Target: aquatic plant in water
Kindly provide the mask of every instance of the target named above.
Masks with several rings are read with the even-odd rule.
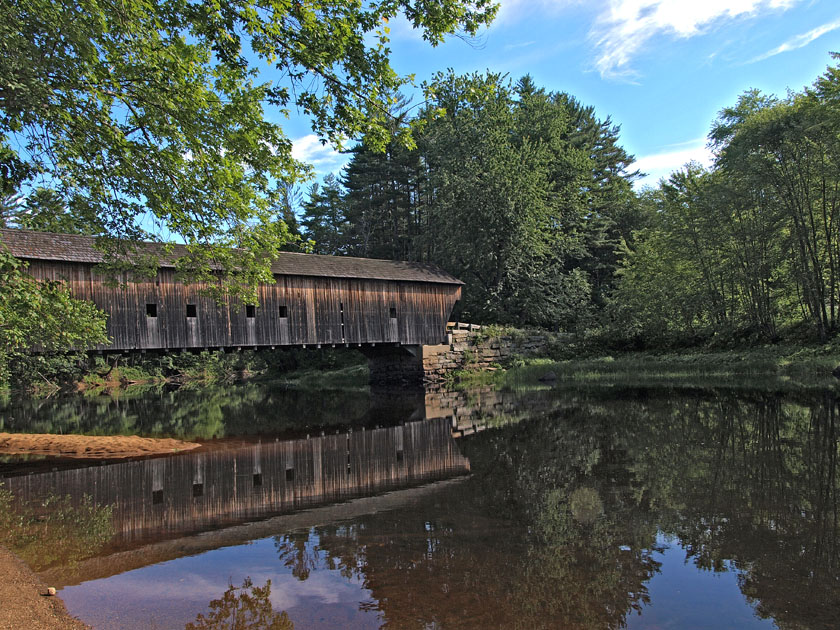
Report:
[[[112,507],[96,505],[86,494],[78,505],[74,505],[69,496],[50,495],[38,503],[18,503],[11,492],[3,488],[0,482],[0,544],[12,550],[34,569],[41,570],[59,564],[69,564],[94,555],[111,539],[114,533],[112,522]]]

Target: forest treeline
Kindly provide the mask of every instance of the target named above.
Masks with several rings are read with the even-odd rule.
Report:
[[[438,73],[423,89],[427,99],[417,107],[397,97],[387,118],[393,141],[378,147],[359,143],[342,173],[315,184],[300,198],[297,218],[290,186],[273,219],[287,249],[305,246],[317,253],[428,262],[439,265],[467,283],[454,317],[475,323],[541,327],[574,333],[597,348],[656,349],[691,345],[772,342],[786,337],[801,341],[825,341],[837,335],[840,314],[840,66],[832,65],[807,88],[779,97],[748,90],[712,122],[708,140],[716,159],[709,169],[690,163],[656,186],[635,190],[634,158],[621,146],[618,127],[570,94],[542,90],[528,75],[514,82],[494,72],[459,76],[451,71]],[[72,347],[83,348],[105,342],[104,314],[74,300],[62,283],[39,284],[26,275],[25,265],[0,250],[0,382],[7,382],[14,371],[52,382],[55,370],[33,362],[28,350],[35,344],[59,356]],[[14,187],[15,179],[4,176],[0,206],[0,226],[108,235],[97,212],[67,200],[50,187]]]
[[[612,291],[622,244],[633,240],[633,230],[643,224],[632,188],[631,157],[618,143],[618,128],[570,95],[544,91],[527,76],[512,84],[496,73],[457,76],[450,72],[438,74],[426,88],[428,99],[412,121],[416,148],[409,150],[393,142],[381,153],[357,146],[341,178],[328,176],[322,184],[312,186],[304,203],[301,227],[304,237],[313,241],[316,253],[390,258],[436,263],[466,282],[466,292],[457,317],[474,322],[534,325],[566,329],[587,322],[603,307]],[[394,111],[395,124],[402,122],[408,107]]]
[[[749,90],[713,121],[708,139],[716,159],[709,169],[691,163],[656,185],[635,192],[633,158],[620,145],[619,128],[570,95],[542,90],[527,76],[512,84],[500,75],[439,73],[426,88],[427,100],[412,117],[405,101],[392,113],[395,126],[411,118],[417,148],[409,149],[395,143],[379,153],[357,146],[343,172],[309,188],[298,228],[317,253],[388,258],[438,263],[467,284],[457,317],[475,322],[538,326],[601,335],[620,346],[645,347],[734,340],[773,341],[785,335],[824,340],[836,334],[840,312],[840,198],[840,68],[832,66],[809,87],[781,98]]]

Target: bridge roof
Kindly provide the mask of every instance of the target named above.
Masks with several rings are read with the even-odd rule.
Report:
[[[353,278],[453,284],[464,284],[460,280],[434,265],[414,262],[282,252],[278,252],[277,257],[272,264],[272,272],[277,275],[288,275]],[[0,229],[0,239],[12,255],[19,258],[96,264],[104,261],[103,252],[95,247],[96,238],[88,236],[42,232],[16,229]],[[163,243],[142,242],[138,244],[143,251],[160,256],[159,263],[161,267],[173,267],[176,259],[188,253],[183,245],[173,244],[171,252],[165,252]]]

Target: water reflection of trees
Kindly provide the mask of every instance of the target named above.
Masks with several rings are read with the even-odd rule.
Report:
[[[675,534],[686,544],[688,558],[701,568],[716,571],[737,568],[742,592],[755,604],[758,615],[773,618],[780,627],[837,628],[840,621],[840,534],[838,519],[838,402],[832,393],[802,405],[769,395],[752,400],[724,399],[713,402],[688,401],[677,406],[650,430],[661,432],[647,457],[637,456],[635,470],[650,489],[651,500],[661,505],[659,518],[667,532]],[[686,446],[678,450],[669,445],[677,441]]]
[[[831,392],[820,397],[794,400],[773,395],[731,396],[721,394],[673,398],[649,396],[641,399],[583,404],[579,411],[561,414],[540,438],[531,442],[533,451],[527,458],[540,457],[553,432],[564,431],[597,448],[597,461],[587,473],[587,462],[580,458],[574,468],[586,480],[619,499],[605,513],[619,515],[642,526],[629,528],[644,533],[644,522],[655,524],[666,534],[678,536],[685,546],[688,560],[701,569],[713,571],[738,570],[741,588],[760,616],[773,618],[782,627],[837,628],[840,596],[840,525],[838,521],[838,402]],[[544,471],[551,466],[547,462],[519,467],[519,488],[540,497],[545,473],[535,479],[527,471]],[[542,511],[539,519],[568,510],[568,501]],[[571,448],[563,450],[567,457],[576,451]],[[633,550],[640,548],[636,542],[628,543]]]
[[[321,391],[294,390],[258,382],[234,385],[205,387],[198,390],[177,390],[160,387],[114,392],[118,395],[88,397],[76,395],[44,400],[25,400],[0,410],[0,431],[50,433],[81,433],[95,435],[137,434],[151,436],[169,436],[190,439],[206,439],[274,431],[304,431],[315,426],[347,425],[364,418],[376,406],[367,391],[345,391],[333,396]]]
[[[659,533],[680,538],[689,560],[703,571],[738,571],[741,590],[760,616],[773,618],[780,628],[836,629],[840,596],[840,552],[838,530],[838,404],[833,395],[796,401],[771,395],[733,396],[717,394],[690,397],[640,396],[608,401],[586,400],[551,415],[476,435],[461,443],[474,471],[470,480],[429,496],[406,510],[366,516],[351,523],[322,527],[284,543],[284,561],[309,569],[317,556],[328,566],[361,579],[372,596],[362,607],[378,611],[386,628],[465,627],[546,628],[619,628],[648,601],[647,583],[658,570],[655,551]]]
[[[241,587],[230,585],[221,598],[213,600],[209,603],[209,613],[197,615],[195,622],[186,623],[185,630],[294,630],[294,624],[290,621],[286,612],[275,612],[270,600],[271,588],[270,580],[262,586],[254,586],[250,578],[246,578]]]
[[[614,433],[608,423],[593,424],[586,413],[566,411],[547,418],[525,422],[502,431],[484,434],[470,442],[466,450],[477,486],[473,492],[487,507],[501,508],[527,532],[528,552],[520,564],[521,577],[515,581],[511,597],[517,609],[514,627],[623,628],[628,613],[639,610],[648,600],[646,583],[660,567],[654,559],[657,529],[646,502],[640,499],[640,487],[631,470],[626,447],[614,441]]]
[[[386,628],[619,628],[648,601],[647,583],[659,569],[655,554],[659,532],[679,538],[691,563],[705,571],[738,571],[740,588],[760,616],[774,618],[778,627],[817,630],[840,627],[840,522],[838,518],[838,402],[833,394],[792,396],[714,392],[548,392],[540,392],[539,417],[476,434],[459,442],[472,468],[472,478],[426,495],[409,507],[275,538],[278,557],[302,581],[315,569],[330,568],[361,581],[371,596],[361,607],[377,612]],[[309,422],[342,424],[362,418],[384,423],[391,414],[379,414],[370,394],[355,391],[329,397],[248,385],[189,393],[160,391],[137,400],[95,401],[96,413],[76,407],[47,407],[6,414],[6,428],[40,430],[164,433],[201,437],[309,427]],[[499,400],[498,408],[514,418],[530,415],[527,396],[517,413],[515,401]]]
[[[274,537],[274,543],[280,560],[286,567],[291,569],[292,575],[301,581],[305,581],[313,570],[317,569],[319,558],[318,549],[312,538],[311,530],[294,532]]]

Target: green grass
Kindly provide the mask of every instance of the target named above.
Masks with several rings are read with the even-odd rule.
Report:
[[[557,361],[543,358],[526,360],[504,372],[489,373],[463,372],[456,375],[457,386],[464,387],[494,383],[512,386],[537,385],[548,372],[553,372],[558,381],[578,383],[607,383],[644,385],[767,386],[789,388],[836,387],[840,382],[832,376],[832,370],[840,364],[840,349],[832,345],[814,347],[788,346],[768,346],[751,349],[716,352],[629,353]]]

